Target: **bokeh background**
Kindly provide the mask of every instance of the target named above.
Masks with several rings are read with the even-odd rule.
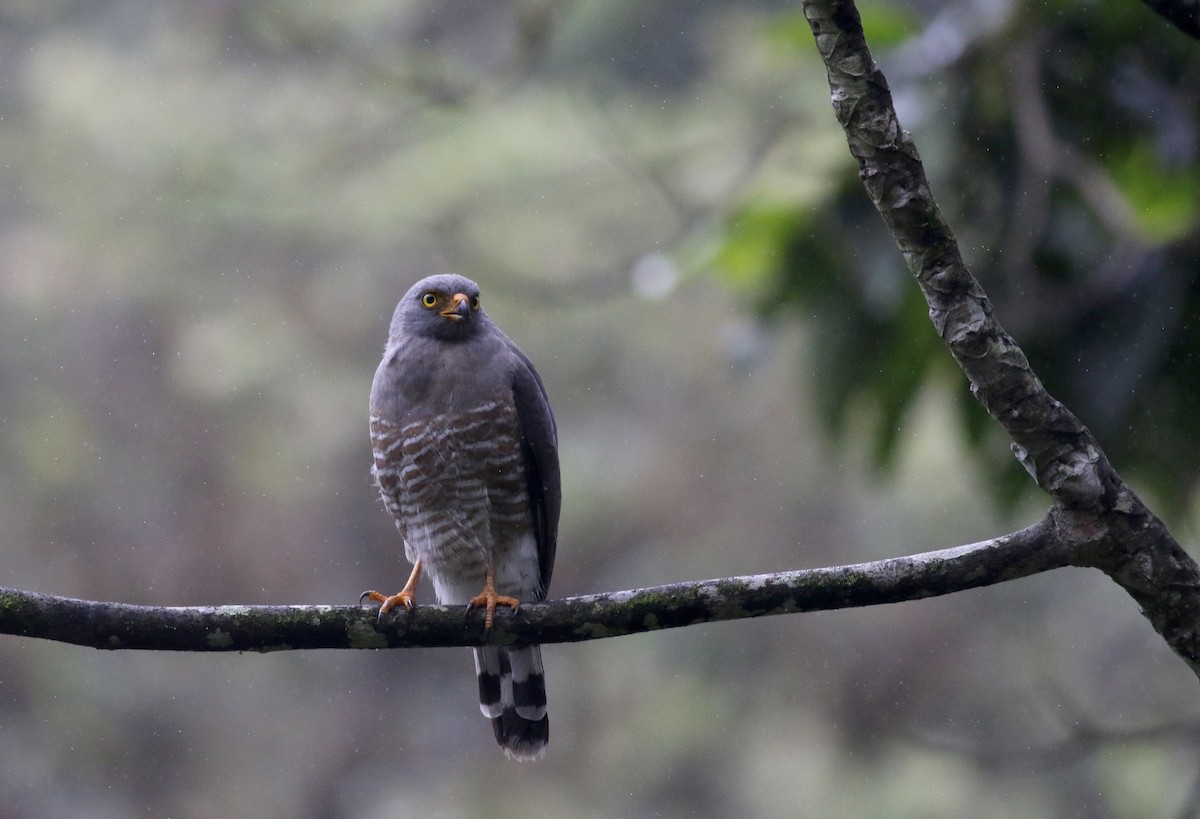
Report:
[[[11,0],[0,16],[0,583],[41,592],[145,604],[352,603],[363,588],[399,587],[407,574],[398,537],[368,478],[367,393],[395,300],[421,275],[453,269],[481,281],[488,311],[539,365],[559,420],[566,494],[554,596],[867,560],[982,540],[1037,520],[1048,502],[1032,488],[940,347],[899,258],[858,185],[798,3],[641,0],[444,0],[438,3],[199,0]],[[888,607],[716,625],[546,649],[553,730],[548,758],[522,767],[502,758],[477,707],[470,652],[441,650],[212,656],[98,651],[12,637],[0,639],[0,817],[794,816],[799,817],[1188,817],[1200,802],[1200,709],[1195,680],[1116,586],[1094,571],[1068,570],[951,597]],[[1200,47],[1132,0],[953,0],[863,6],[867,32],[972,265],[1050,389],[1096,430],[1116,463],[1187,545],[1195,544],[1200,328]]]

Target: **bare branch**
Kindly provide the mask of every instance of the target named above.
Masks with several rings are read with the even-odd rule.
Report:
[[[933,325],[970,381],[972,392],[1011,436],[1014,454],[1056,505],[1051,514],[1058,542],[1075,544],[1077,560],[1101,568],[1128,591],[1163,638],[1200,676],[1200,568],[1178,544],[1164,525],[1120,478],[1090,431],[1042,386],[1016,342],[996,320],[989,299],[964,262],[952,232],[939,211],[914,144],[898,121],[887,82],[868,50],[857,9],[851,0],[804,0],[804,10],[826,68],[835,115],[843,127],[866,190],[889,229],[927,301]]]
[[[1040,523],[1003,537],[946,550],[861,564],[677,584],[530,604],[510,615],[503,612],[492,630],[485,632],[479,614],[426,605],[377,625],[374,611],[354,606],[263,606],[157,607],[86,601],[0,588],[0,632],[107,649],[262,652],[294,649],[471,646],[486,642],[506,644],[571,642],[767,615],[896,603],[966,590],[1071,565],[1100,567],[1134,597],[1159,634],[1200,676],[1200,569],[1113,469],[1089,430],[1042,387],[1019,347],[994,318],[989,300],[964,264],[953,235],[938,210],[915,147],[898,123],[886,81],[867,49],[852,0],[805,0],[804,8],[827,68],[835,112],[844,128],[863,181],[928,301],[934,326],[969,379],[973,393],[1012,437],[1014,452],[1055,505]]]
[[[1036,745],[1025,741],[1011,745],[997,744],[994,737],[973,739],[960,736],[939,736],[919,731],[908,732],[907,737],[925,747],[962,758],[969,758],[986,769],[1025,768],[1035,766],[1040,769],[1072,764],[1106,746],[1128,747],[1133,744],[1152,744],[1160,746],[1167,743],[1189,746],[1200,745],[1200,724],[1193,721],[1172,721],[1148,725],[1127,727],[1108,727],[1086,723],[1078,726],[1066,726],[1060,737]]]
[[[1056,136],[1052,127],[1050,107],[1043,91],[1041,55],[1048,37],[1033,36],[1013,45],[1012,52],[1007,62],[1013,74],[1011,85],[1012,108],[1015,120],[1014,131],[1023,161],[1031,165],[1042,178],[1062,180],[1074,188],[1082,200],[1089,205],[1098,220],[1114,235],[1127,242],[1138,242],[1134,210],[1111,175],[1099,163]]]
[[[484,633],[481,614],[440,606],[422,606],[395,614],[379,626],[375,610],[353,606],[261,606],[159,607],[79,600],[0,588],[0,633],[41,638],[97,648],[186,651],[270,651],[323,648],[383,648],[473,646],[489,642],[502,644],[574,642],[714,622],[780,614],[886,604],[941,595],[1018,578],[1072,564],[1071,548],[1053,541],[1049,519],[1029,528],[991,540],[934,552],[853,565],[674,584],[524,605],[512,616],[501,610],[492,631]]]

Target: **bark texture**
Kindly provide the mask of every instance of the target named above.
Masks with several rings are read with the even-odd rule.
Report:
[[[988,541],[945,550],[863,564],[686,583],[550,601],[499,614],[494,629],[484,631],[482,614],[425,605],[377,623],[374,610],[350,606],[153,607],[77,600],[0,588],[0,632],[108,649],[199,651],[265,651],[320,648],[379,648],[570,642],[749,617],[900,602],[966,590],[1067,566],[1098,567],[1131,595],[1157,632],[1200,676],[1200,568],[1115,471],[1089,429],[1044,389],[1015,340],[1001,327],[983,290],[965,266],[953,234],[938,210],[915,145],[898,121],[887,82],[867,48],[857,10],[850,0],[806,0],[803,6],[828,73],[834,112],[844,129],[863,182],[926,299],[932,324],[968,378],[973,394],[1011,437],[1014,454],[1053,502],[1044,519],[1032,527]],[[1194,20],[1194,1],[1178,4]]]
[[[293,605],[282,606],[155,607],[73,599],[0,588],[0,633],[42,638],[108,650],[231,651],[472,646],[494,644],[575,642],[707,623],[800,612],[884,604],[948,594],[1070,565],[1070,552],[1052,547],[1050,522],[1042,521],[1032,527],[989,541],[939,551],[867,563],[763,575],[726,578],[583,596],[521,606],[516,613],[499,609],[493,629],[484,631],[482,613],[441,606],[421,606],[392,613],[379,624],[374,607]]]
[[[887,81],[868,50],[857,9],[851,0],[806,0],[804,10],[827,70],[834,113],[844,130],[866,191],[878,210],[925,297],[933,325],[970,382],[972,393],[1011,437],[1013,453],[1055,504],[1047,518],[1053,530],[1052,542],[1073,552],[1072,563],[1098,567],[1128,591],[1163,638],[1200,676],[1200,568],[1116,472],[1091,432],[1042,386],[1015,340],[1000,325],[984,292],[965,265],[953,234],[936,204],[914,143],[898,122]]]

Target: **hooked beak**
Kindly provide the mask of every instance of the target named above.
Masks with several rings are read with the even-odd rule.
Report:
[[[465,319],[469,316],[471,311],[469,298],[464,293],[455,293],[452,298],[449,305],[438,314],[449,320],[457,322]]]

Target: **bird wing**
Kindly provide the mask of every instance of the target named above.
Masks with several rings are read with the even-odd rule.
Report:
[[[505,338],[516,359],[513,377],[513,395],[522,437],[522,448],[534,533],[537,544],[542,598],[551,579],[556,549],[557,531],[561,506],[561,488],[556,427],[541,378],[529,360],[511,341]]]

